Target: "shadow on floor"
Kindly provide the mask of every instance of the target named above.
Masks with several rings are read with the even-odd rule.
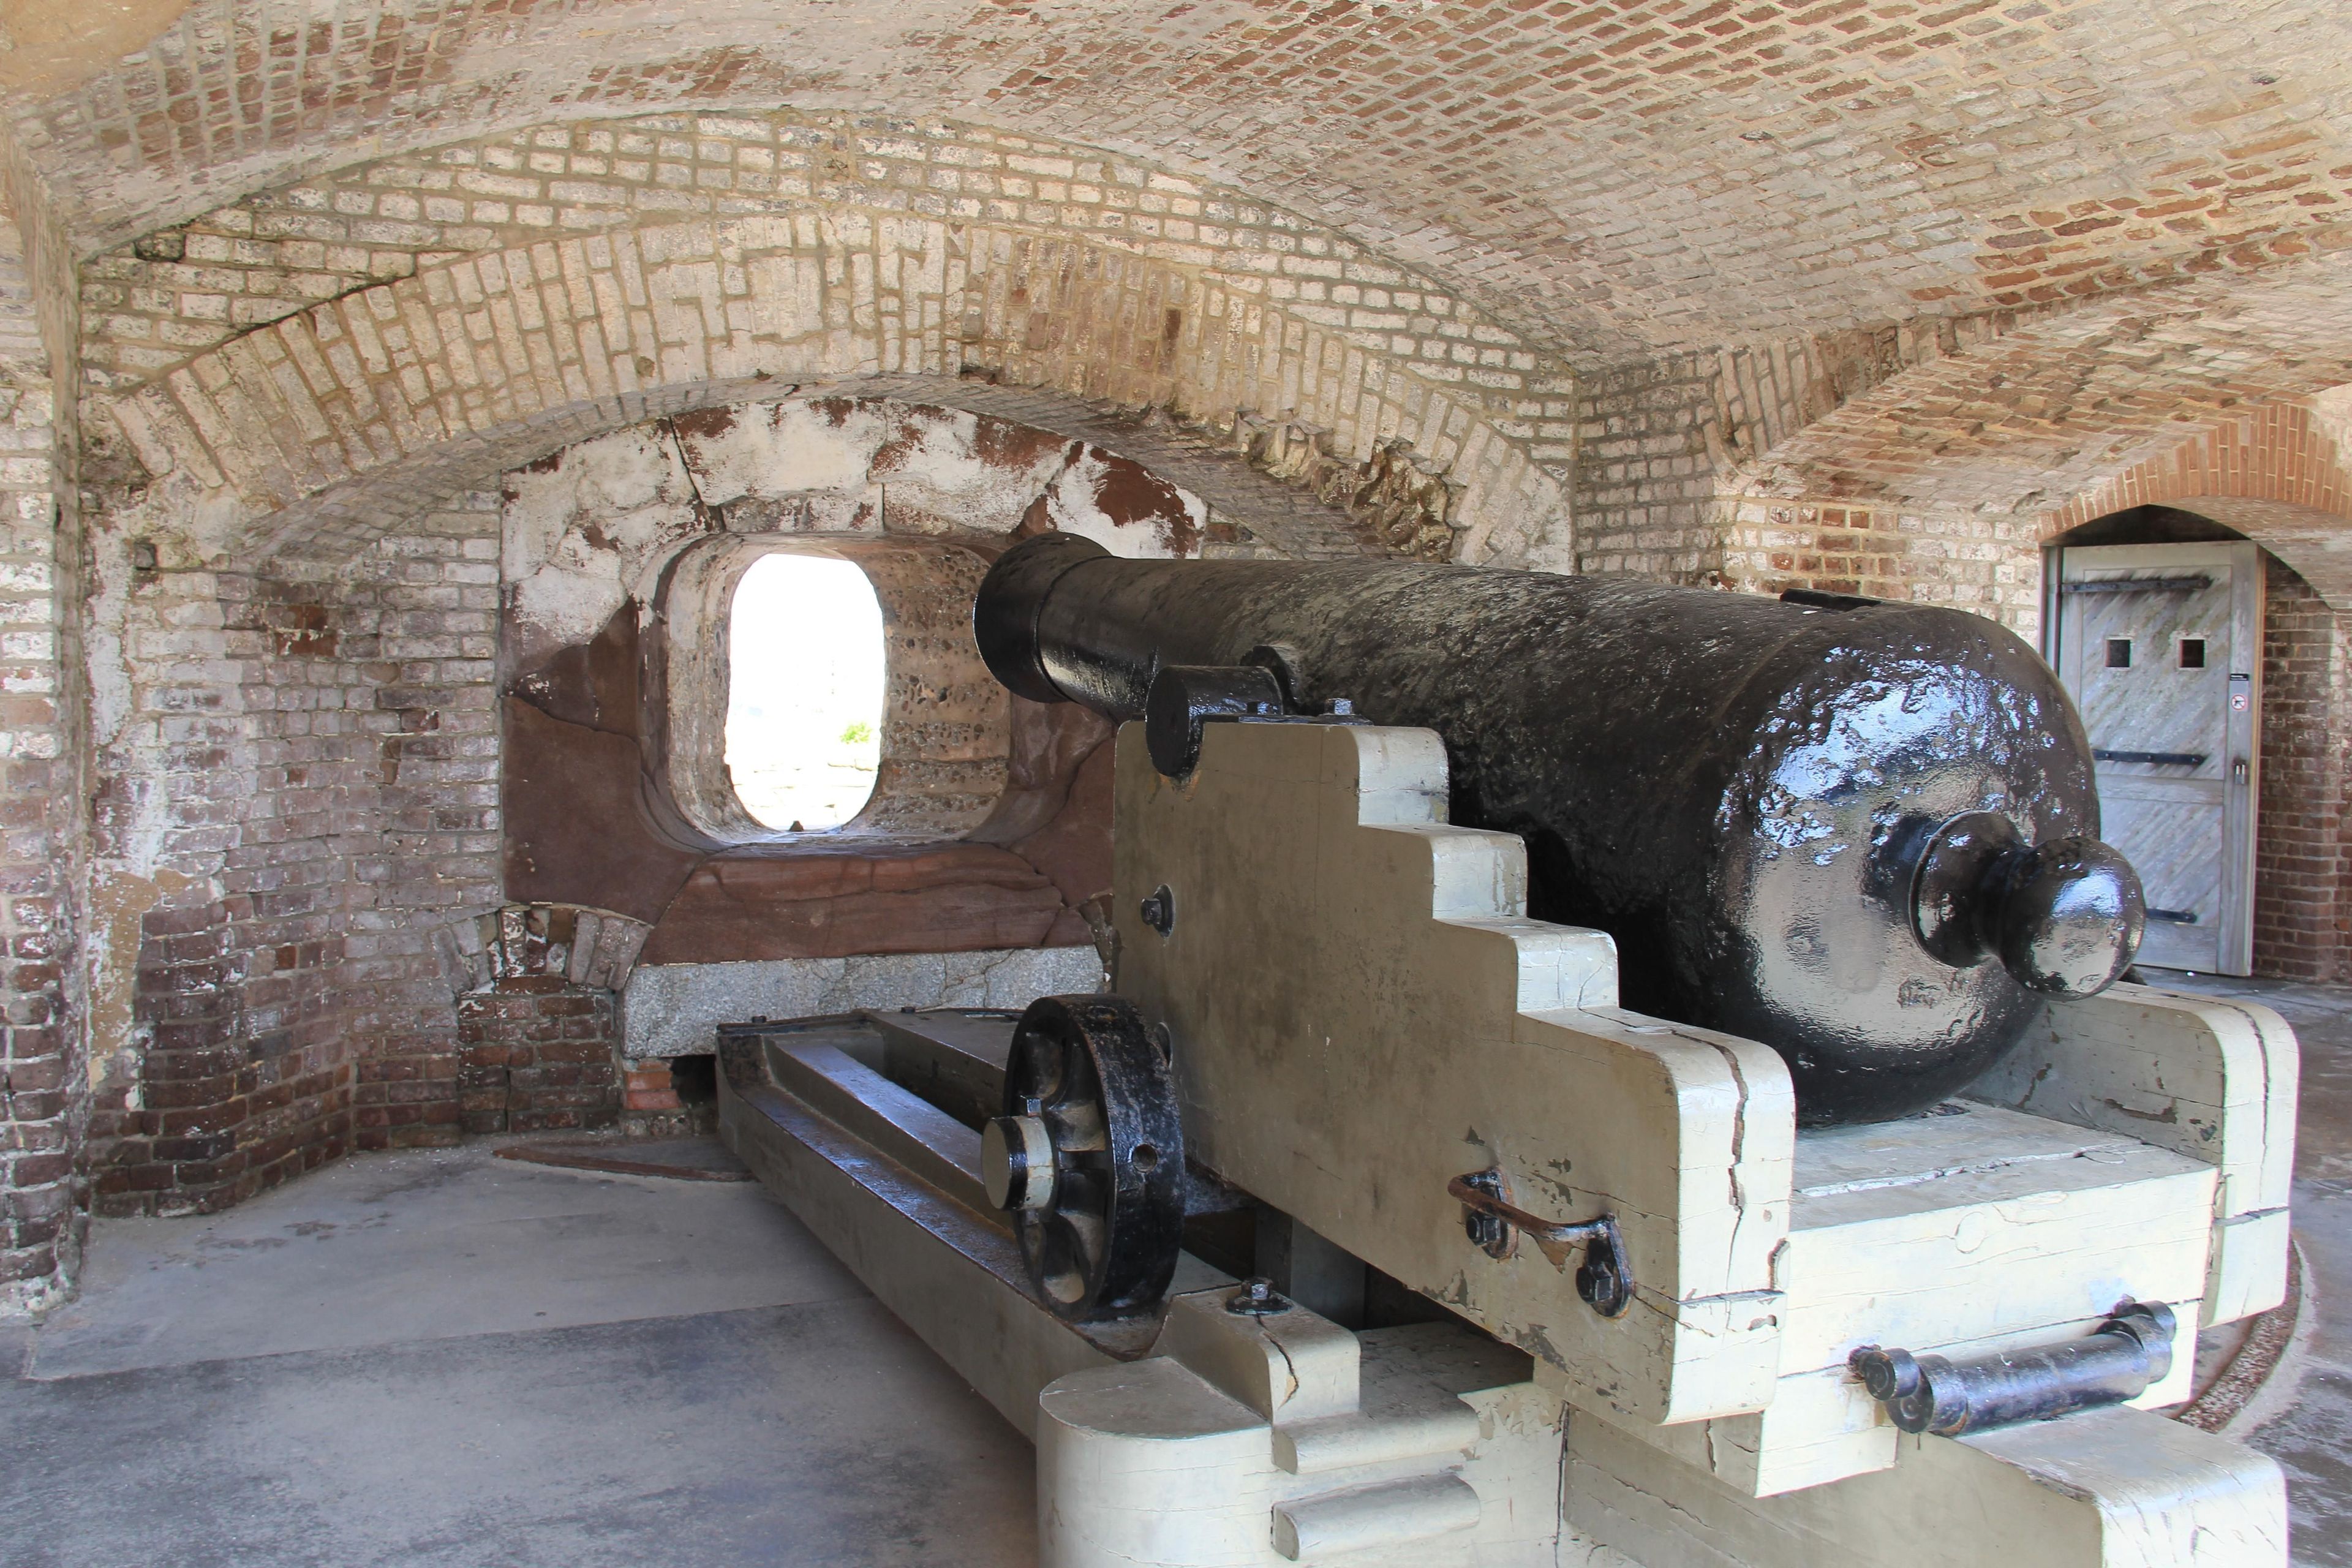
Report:
[[[0,1506],[11,1568],[259,1568],[448,1564],[478,1568],[710,1568],[812,1564],[1030,1564],[1035,1557],[1030,1447],[755,1186],[593,1174],[499,1161],[479,1146],[356,1158],[219,1216],[102,1223],[81,1300],[12,1341],[18,1376],[0,1384]]]
[[[2251,998],[2274,1008],[2294,1027],[2303,1048],[2294,1223],[2318,1302],[2317,1321],[2301,1339],[2300,1364],[2282,1368],[2297,1380],[2285,1407],[2253,1430],[2231,1434],[2277,1458],[2289,1476],[2294,1563],[2318,1568],[2352,1568],[2352,988],[2215,977],[2147,969],[2144,977],[2157,986]]]

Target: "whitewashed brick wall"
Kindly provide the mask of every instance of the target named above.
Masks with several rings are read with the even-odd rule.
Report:
[[[58,1300],[78,1261],[86,1220],[85,1192],[74,1158],[87,1102],[64,974],[71,952],[69,841],[75,793],[59,676],[59,588],[56,554],[58,489],[55,468],[54,393],[26,268],[16,255],[0,253],[0,1317],[42,1309]]]
[[[1139,164],[944,122],[894,126],[782,115],[678,116],[546,128],[373,165],[254,197],[93,261],[85,272],[86,375],[127,451],[157,484],[142,524],[181,529],[206,554],[298,549],[336,557],[458,485],[611,426],[798,383],[919,374],[1048,387],[1092,401],[1157,405],[1219,428],[1247,410],[1316,426],[1351,463],[1400,438],[1459,487],[1465,559],[1566,567],[1571,559],[1566,475],[1576,426],[1566,373],[1453,294],[1288,213]]]
[[[461,495],[337,567],[212,571],[165,542],[152,570],[140,567],[133,539],[101,525],[92,621],[100,803],[93,868],[93,1042],[100,1072],[88,1151],[101,1213],[201,1210],[225,1205],[354,1147],[455,1139],[456,1023],[427,932],[454,915],[499,902],[495,664],[498,605],[498,497]]]

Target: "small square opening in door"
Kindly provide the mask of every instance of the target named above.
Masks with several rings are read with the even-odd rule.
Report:
[[[2112,669],[2130,668],[2132,665],[2133,640],[2129,637],[2110,637],[2105,640],[2105,668]]]
[[[2184,669],[2200,669],[2206,668],[2206,639],[2200,637],[2181,637],[2179,644],[2179,667]]]

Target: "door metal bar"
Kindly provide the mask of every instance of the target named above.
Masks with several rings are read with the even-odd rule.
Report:
[[[2152,593],[2195,593],[2212,586],[2213,578],[2200,574],[2150,578],[2102,579],[2062,582],[2059,590],[2062,595],[2110,595]]]
[[[2208,760],[2208,753],[2098,749],[2094,749],[2094,756],[2095,761],[2163,765],[2199,766]]]

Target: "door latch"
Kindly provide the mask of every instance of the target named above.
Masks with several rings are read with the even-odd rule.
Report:
[[[2231,765],[2231,777],[2233,782],[2242,784],[2249,782],[2250,773],[2250,766],[2248,759],[2241,757],[2233,759]]]

